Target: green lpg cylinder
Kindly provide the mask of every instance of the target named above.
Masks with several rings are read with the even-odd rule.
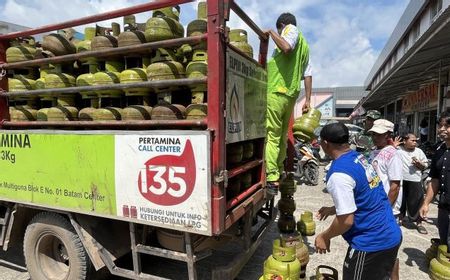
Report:
[[[192,61],[187,64],[186,70],[186,74],[187,78],[203,78],[207,77],[207,52],[198,50],[195,50],[193,56]],[[207,83],[190,86],[192,94],[192,103],[195,104],[204,103],[204,96],[207,89]]]
[[[314,134],[314,130],[319,127],[321,115],[321,113],[318,109],[311,108],[308,112],[304,114],[299,118],[296,119],[293,126],[293,133],[296,138],[304,142],[308,142],[312,140],[315,136]]]
[[[76,80],[74,76],[70,74],[66,73],[61,73],[61,69],[60,66],[57,66],[56,69],[46,74],[44,78],[44,85],[46,89],[74,87],[76,84]],[[41,100],[46,100],[50,101],[55,99],[55,97],[47,94],[39,94]],[[58,100],[62,100],[65,97],[74,99],[76,93],[70,93],[63,96],[61,95],[58,96]],[[72,102],[70,105],[74,105]]]
[[[130,83],[134,83],[143,82],[147,81],[147,76],[146,69],[140,68],[132,68],[122,71],[120,74],[120,83],[125,84]],[[141,87],[143,88],[127,88],[122,90],[124,91],[126,96],[147,96],[150,92],[150,88],[146,87]]]
[[[48,121],[48,111],[51,109],[49,108],[43,108],[37,111],[37,121]]]
[[[52,72],[53,70],[54,72],[54,66],[50,65],[46,65],[45,67],[44,65],[39,68],[40,76],[36,81],[36,89],[45,89],[45,78],[47,75],[47,74]],[[44,100],[46,99],[42,99],[40,100]]]
[[[433,238],[430,240],[431,244],[430,247],[426,250],[425,254],[428,261],[428,263],[434,258],[436,258],[438,252],[438,248],[440,241],[440,239],[438,238]]]
[[[85,31],[85,35],[84,40],[80,41],[76,44],[76,49],[77,53],[79,53],[92,50],[91,49],[91,42],[92,40],[95,36],[96,32],[96,28],[94,27],[86,27],[84,31]],[[86,60],[86,58],[82,59],[85,60]]]
[[[16,106],[15,108],[10,106],[9,110],[10,118],[12,122],[21,121],[35,121],[37,118],[37,110],[28,106]]]
[[[35,58],[36,52],[35,41],[33,37],[28,37],[20,40],[15,40],[11,41],[11,47],[7,48],[6,53],[6,61],[9,63],[31,60]]]
[[[447,252],[447,246],[445,245],[440,245],[439,247],[438,245],[438,250],[437,257],[431,260],[430,264],[429,273],[430,279],[437,280],[446,280],[450,279],[450,253]]]
[[[293,177],[292,174],[289,174],[288,177],[280,182],[280,188],[279,186],[280,192],[281,194],[285,196],[292,196],[295,194],[296,190],[296,182]]]
[[[32,79],[30,79],[23,75],[13,75],[13,77],[12,78],[8,78],[8,88],[9,92],[13,92],[26,91],[35,90],[36,88],[36,81]],[[27,100],[34,99],[34,97],[30,97],[23,96],[19,97],[15,97],[9,99],[12,101]]]
[[[200,19],[207,19],[207,2],[205,1],[199,1],[197,9],[197,18]]]
[[[75,45],[64,36],[60,34],[55,33],[44,36],[42,44],[42,48],[47,51],[51,52],[53,55],[58,56],[69,54],[72,54],[76,52],[76,48]]]
[[[246,172],[240,175],[241,185],[241,189],[242,191],[247,189],[251,187],[252,185],[252,176],[251,172]]]
[[[93,121],[95,118],[95,112],[98,110],[95,108],[91,107],[87,107],[82,109],[79,111],[78,119],[81,121]]]
[[[96,25],[96,35],[91,41],[91,50],[94,51],[105,50],[118,47],[118,42],[116,36],[118,36],[120,32],[120,25],[116,23],[112,23],[111,27],[113,30],[113,35],[109,35],[110,28],[107,28]]]
[[[200,120],[206,118],[207,114],[207,104],[203,103],[201,104],[190,104],[186,109],[186,119],[195,120]]]
[[[197,15],[197,19],[190,22],[187,27],[187,36],[189,37],[194,36],[198,36],[207,33],[207,21],[206,19],[207,15],[207,11],[206,2],[199,2],[198,5]],[[206,50],[207,46],[207,42],[203,40],[203,41],[197,44],[191,46],[195,50]]]
[[[94,85],[110,85],[120,83],[120,72],[123,71],[124,66],[123,63],[116,61],[107,61],[105,64],[105,70],[107,71],[98,72],[94,74]],[[122,94],[122,90],[118,89],[110,89],[108,90],[100,90],[96,91],[98,97],[116,98],[120,98]]]
[[[153,17],[148,20],[146,24],[145,33],[145,37],[147,42],[153,42],[162,40],[166,40],[178,38],[182,38],[184,35],[184,28],[179,21],[180,6],[175,6],[177,7],[172,7],[155,10],[153,13]]]
[[[125,16],[124,19],[124,27],[125,31],[119,34],[118,39],[117,37],[119,47],[122,47],[134,45],[145,43],[146,41],[144,32],[138,30],[138,26],[136,22],[134,14],[129,16]]]
[[[95,83],[95,78],[94,74],[98,72],[98,64],[91,61],[91,63],[89,63],[89,73],[82,74],[77,77],[76,80],[76,85],[77,87],[86,86],[93,86]],[[80,93],[83,99],[90,99],[97,98],[97,93],[94,91],[80,91]]]
[[[283,214],[291,214],[295,211],[296,207],[295,201],[292,199],[287,198],[283,197],[278,202],[278,210]]]
[[[167,50],[160,48],[156,51],[154,58],[152,58],[151,63],[147,68],[147,77],[149,81],[153,81],[174,79],[185,78],[186,74],[185,70],[182,64],[174,60],[174,54]],[[171,89],[165,88],[156,88],[156,92],[166,91]]]
[[[294,216],[292,214],[284,213],[280,213],[277,224],[280,233],[292,233],[294,232],[296,228],[296,224]]]
[[[241,162],[243,158],[243,154],[244,150],[242,143],[233,143],[235,144],[231,144],[227,145],[226,150],[226,155],[227,163],[230,164],[237,164]]]
[[[164,105],[159,105],[154,108],[152,112],[151,119],[154,120],[170,120],[185,119],[186,117],[186,109],[184,106],[177,104],[162,104]]]
[[[57,106],[55,107],[49,108],[47,112],[47,120],[50,121],[74,121],[78,120],[78,109],[72,106]],[[41,111],[42,114],[46,111]]]
[[[289,280],[297,280],[300,276],[300,272],[301,268],[300,263],[296,257],[294,247],[282,247],[280,244],[280,239],[275,239],[273,246],[273,254],[265,261],[264,266],[264,275],[259,279],[270,280],[276,279]]]
[[[285,247],[295,247],[296,249],[296,256],[299,261],[301,265],[300,279],[305,279],[307,266],[309,262],[309,254],[308,247],[303,243],[301,235],[298,231],[293,232],[295,233],[289,234],[281,234],[280,238],[281,240],[281,245]]]
[[[121,108],[111,107],[107,107],[103,108],[100,108],[96,109],[93,113],[93,120],[98,121],[112,121],[121,120],[122,113],[122,109]]]
[[[151,106],[141,105],[132,105],[127,107],[122,110],[122,120],[147,120],[151,119],[151,116],[153,108]]]
[[[254,143],[252,141],[248,141],[244,143],[243,144],[244,150],[243,155],[243,159],[245,160],[249,160],[253,157],[254,153]]]
[[[175,56],[173,52],[160,48],[155,52],[155,54],[151,61],[152,62],[147,68],[147,75],[148,81],[155,81],[185,78],[185,70],[183,65],[174,59]],[[171,87],[165,86],[163,87],[155,87],[154,89],[157,94],[158,103],[163,104],[171,104],[172,102],[171,92],[180,88],[177,86],[173,86]]]
[[[297,224],[297,230],[301,232],[303,234],[309,236],[311,236],[315,234],[315,230],[316,226],[314,221],[313,218],[313,213],[310,211],[304,211],[306,212],[302,213],[300,219]]]
[[[247,35],[247,31],[242,29],[234,29],[229,31],[230,44],[240,50],[246,55],[251,58],[253,58],[253,50],[252,46],[248,43]]]

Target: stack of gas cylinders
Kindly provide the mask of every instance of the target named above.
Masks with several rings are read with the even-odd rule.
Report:
[[[170,80],[185,78],[202,78],[207,76],[207,45],[205,40],[194,44],[162,48],[150,51],[98,57],[83,57],[77,60],[63,63],[42,65],[38,68],[23,68],[12,72],[8,79],[9,92],[21,92],[39,89],[55,89],[54,91],[36,95],[11,97],[9,101],[11,121],[101,121],[203,119],[207,114],[207,87],[205,83],[182,86],[169,86],[135,87],[94,90],[82,90],[62,95],[56,90],[71,87],[83,87]],[[156,9],[146,23],[138,23],[133,15],[123,17],[123,31],[118,23],[114,23],[109,27],[98,26],[85,28],[83,41],[76,39],[74,29],[66,29],[44,36],[42,42],[36,42],[33,37],[19,38],[11,42],[6,52],[6,59],[8,63],[20,62],[34,59],[66,55],[92,51],[106,51],[140,44],[207,34],[207,11],[206,2],[198,2],[197,17],[188,24],[186,34],[182,23],[179,21],[181,11],[179,6]],[[253,57],[252,47],[248,44],[246,30],[229,30],[230,45],[240,50],[243,55]]]

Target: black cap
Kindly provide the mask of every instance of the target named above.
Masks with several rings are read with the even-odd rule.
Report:
[[[325,140],[329,142],[339,144],[348,143],[349,139],[349,131],[347,127],[342,123],[337,122],[339,123],[334,123],[328,124],[323,127],[320,132],[320,136],[322,140]]]

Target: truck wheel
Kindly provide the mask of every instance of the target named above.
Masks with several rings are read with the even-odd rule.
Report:
[[[27,227],[24,238],[24,254],[27,268],[30,275],[31,279],[73,280],[82,280],[86,279],[91,265],[89,258],[78,236],[69,221],[62,216],[58,214],[47,212],[43,212],[36,215]]]

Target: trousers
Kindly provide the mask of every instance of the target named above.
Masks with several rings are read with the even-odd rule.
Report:
[[[268,93],[267,100],[267,116],[266,125],[267,133],[265,149],[265,157],[267,181],[278,181],[284,168],[284,161],[286,157],[288,128],[291,115],[295,104],[296,98],[285,95],[283,93]]]

